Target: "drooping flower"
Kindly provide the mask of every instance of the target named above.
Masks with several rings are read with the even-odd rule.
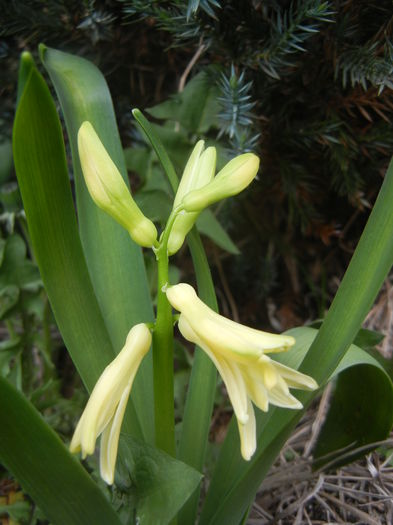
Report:
[[[113,483],[120,431],[127,403],[136,373],[143,358],[149,350],[152,338],[148,327],[144,324],[138,324],[131,329],[127,337],[125,345],[118,355],[105,369],[94,387],[84,411],[76,427],[70,446],[70,451],[74,453],[81,451],[83,459],[94,452],[96,440],[101,434],[100,461],[100,475],[109,484]]]
[[[179,323],[179,330],[185,338],[201,347],[213,361],[224,382],[237,419],[241,444],[241,455],[248,461],[256,450],[256,427],[253,403],[263,411],[268,411],[269,404],[294,409],[302,408],[302,404],[290,393],[289,388],[313,390],[318,387],[317,383],[310,377],[273,360],[265,354],[286,351],[296,342],[293,337],[285,335],[277,335],[264,332],[236,323],[214,312],[198,298],[194,289],[189,284],[182,283],[167,288],[166,293],[170,304],[180,312]]]
[[[134,241],[141,246],[150,247],[154,244],[157,238],[157,231],[153,223],[144,215],[135,202],[117,167],[112,160],[90,122],[84,121],[81,126],[78,133],[78,149],[83,175],[90,194],[96,205],[107,213],[127,230]]]

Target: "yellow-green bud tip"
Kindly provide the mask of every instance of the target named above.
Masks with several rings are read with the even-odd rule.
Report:
[[[244,190],[252,181],[255,177],[258,171],[260,162],[258,157],[251,153],[246,153],[235,158],[228,162],[210,183],[199,189],[190,192],[183,198],[182,202],[184,209],[188,212],[195,211],[199,211],[212,204],[227,197],[235,195]]]

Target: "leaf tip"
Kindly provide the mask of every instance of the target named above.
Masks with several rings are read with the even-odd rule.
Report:
[[[48,48],[45,44],[41,43],[38,46],[39,55],[42,62],[44,62],[45,56],[46,51]]]
[[[28,51],[23,51],[21,55],[21,63],[22,61],[24,65],[29,66],[33,66],[34,64],[34,60],[31,53]]]

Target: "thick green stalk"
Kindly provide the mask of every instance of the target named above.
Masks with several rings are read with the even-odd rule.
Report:
[[[179,459],[192,466],[202,473],[205,458],[216,384],[216,371],[213,364],[204,352],[197,347],[189,386],[183,420],[182,431],[179,448]],[[187,237],[188,242],[195,269],[199,295],[202,300],[217,312],[217,303],[212,279],[206,255],[196,227],[194,227]],[[172,189],[175,194],[178,186],[177,175],[167,153],[160,140],[156,135],[150,124],[138,109],[132,111],[135,118],[149,139],[162,165]],[[200,486],[198,487],[183,507],[179,514],[179,524],[187,525],[195,522],[199,502]]]
[[[168,256],[163,253],[157,254],[158,274],[157,319],[153,334],[153,368],[155,412],[156,446],[173,456],[175,455],[174,420],[174,385],[173,362],[173,336],[172,309],[166,297],[163,287],[168,284]]]
[[[174,342],[172,308],[166,297],[165,289],[169,282],[169,264],[167,248],[168,238],[177,214],[177,210],[173,210],[169,218],[156,252],[158,271],[157,302],[157,314],[155,327],[153,333],[153,367],[155,414],[156,446],[175,457],[174,409],[174,393],[173,346]]]

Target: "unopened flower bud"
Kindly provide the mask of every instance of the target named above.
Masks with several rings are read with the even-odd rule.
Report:
[[[204,149],[204,140],[199,140],[195,146],[187,162],[182,175],[176,194],[174,202],[174,208],[180,204],[184,196],[192,190],[195,189],[195,182],[197,178],[199,173],[198,169],[201,155]]]
[[[209,183],[214,177],[216,162],[216,151],[214,147],[210,147],[203,151],[204,141],[199,141],[196,145],[187,163],[177,191],[174,203],[174,208],[182,202],[184,196],[191,191],[201,188]],[[186,236],[193,226],[200,212],[189,212],[183,211],[177,217],[172,228],[168,241],[168,251],[169,255],[176,253],[182,245]]]
[[[84,121],[78,132],[78,149],[82,170],[88,190],[96,205],[106,212],[127,230],[134,241],[138,244],[145,247],[151,247],[157,239],[157,231],[152,221],[145,217],[133,199],[128,188],[119,171],[106,150],[90,122]]]
[[[183,207],[188,212],[200,211],[210,205],[220,200],[237,194],[244,190],[252,181],[255,177],[259,168],[259,158],[255,155],[251,153],[245,153],[229,161],[210,183],[199,189],[189,192],[182,200]]]

